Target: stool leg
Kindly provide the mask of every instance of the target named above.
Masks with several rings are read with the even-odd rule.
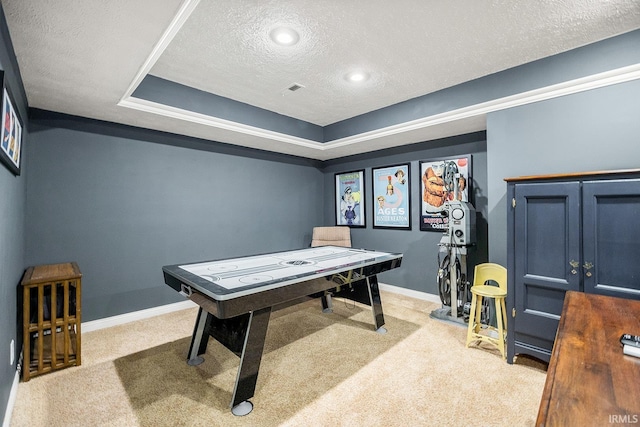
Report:
[[[503,321],[504,317],[504,313],[502,309],[502,302],[505,300],[502,298],[494,298],[495,302],[497,328],[498,337],[497,338],[497,344],[500,351],[503,359],[505,358],[504,337]]]
[[[472,298],[470,312],[470,316],[468,322],[468,329],[466,343],[466,347],[469,347],[469,344],[472,342],[475,328],[474,324],[476,320],[476,312],[477,312],[476,308],[477,298],[475,293],[472,293]]]
[[[507,314],[506,307],[505,298],[502,298],[501,300],[503,319],[504,338],[506,341],[506,336],[508,332],[507,323]]]
[[[480,332],[480,328],[482,323],[482,313],[483,297],[482,295],[478,295],[477,297],[476,295],[475,314],[474,333],[478,334]]]

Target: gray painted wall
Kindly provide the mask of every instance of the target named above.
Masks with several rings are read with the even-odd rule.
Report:
[[[5,413],[15,375],[21,340],[21,323],[18,318],[17,305],[17,290],[23,273],[24,257],[24,240],[25,224],[24,220],[25,200],[25,182],[26,168],[23,157],[21,176],[14,176],[4,165],[0,163],[0,325],[4,325],[0,330],[0,415]],[[23,142],[28,143],[27,103],[6,24],[4,13],[0,7],[0,66],[4,72],[5,83],[11,90],[15,107],[23,122]],[[15,340],[14,364],[10,365],[10,341]]]
[[[312,227],[322,222],[322,172],[313,166],[288,161],[283,155],[276,161],[194,149],[151,142],[153,133],[149,132],[147,140],[109,134],[112,125],[98,125],[90,131],[82,130],[85,121],[69,119],[64,128],[50,126],[47,120],[32,120],[32,134],[28,148],[30,173],[27,186],[26,231],[26,264],[31,265],[76,261],[83,272],[83,322],[184,300],[164,283],[161,268],[165,265],[300,248],[309,245]]]
[[[24,222],[23,217],[25,202],[25,181],[23,176],[15,177],[4,165],[0,165],[0,322],[3,326],[0,330],[0,414],[4,414],[15,375],[21,340],[19,331],[21,327],[21,323],[18,318],[17,308],[18,304],[16,291],[20,282],[23,272],[24,258]],[[10,340],[14,340],[16,350],[14,354],[16,362],[10,366]]]
[[[519,176],[558,173],[636,168],[640,168],[640,81],[637,80],[510,109],[490,114],[487,121],[487,150],[490,257],[491,261],[506,264],[506,221],[507,211],[505,178]]]
[[[478,245],[470,250],[469,257],[470,265],[487,260],[487,190],[486,144],[484,131],[472,134],[417,144],[326,162],[324,181],[324,200],[333,202],[335,190],[335,173],[339,173],[364,169],[366,194],[366,228],[352,228],[352,246],[394,252],[400,252],[404,254],[401,268],[380,274],[379,280],[384,283],[417,291],[438,295],[437,280],[439,242],[443,234],[439,232],[419,231],[419,213],[421,197],[420,161],[468,154],[472,154],[473,190],[473,203],[477,211]],[[371,168],[389,166],[401,163],[411,163],[411,214],[412,230],[373,229],[372,185]],[[335,224],[334,202],[325,203],[324,218],[326,224]]]
[[[0,320],[6,325],[18,324],[16,308],[16,287],[27,265],[76,260],[83,271],[83,313],[85,321],[183,300],[162,282],[161,265],[293,248],[309,245],[311,228],[319,224],[333,224],[333,173],[365,168],[369,195],[371,191],[370,168],[411,161],[414,197],[419,199],[418,161],[461,154],[472,153],[476,208],[480,211],[477,263],[487,259],[506,264],[506,227],[505,176],[637,167],[640,85],[637,81],[489,114],[486,135],[468,135],[318,164],[267,153],[245,150],[132,128],[37,114],[31,123],[25,123],[26,142],[22,177],[15,177],[0,167]],[[419,99],[421,112],[454,105],[480,98],[474,91],[484,87],[501,96],[508,85],[514,92],[549,83],[640,62],[640,30],[623,36],[476,81],[449,92]],[[383,274],[380,281],[424,292],[437,293],[435,282],[437,246],[441,234],[419,231],[415,202],[412,206],[413,231],[372,230],[370,199],[367,204],[368,228],[352,230],[354,245],[406,253],[403,268]],[[0,25],[0,62],[17,96],[16,105],[26,118],[26,100],[3,16]],[[7,361],[9,341],[18,337],[17,327],[0,329],[0,410],[5,411],[15,371]],[[386,123],[381,111],[335,127],[333,137]],[[393,109],[403,117],[390,116],[389,123],[406,120],[404,108]],[[447,100],[444,107],[433,99]]]

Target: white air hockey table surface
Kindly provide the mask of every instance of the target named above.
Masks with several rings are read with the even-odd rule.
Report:
[[[235,298],[254,293],[285,286],[319,277],[323,277],[380,263],[390,260],[402,258],[402,254],[333,246],[324,246],[242,257],[169,266],[162,267],[164,272],[180,280],[185,286],[189,286],[216,300]]]

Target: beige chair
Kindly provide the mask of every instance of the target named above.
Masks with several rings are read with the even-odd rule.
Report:
[[[351,247],[351,243],[350,228],[346,226],[328,226],[326,227],[314,227],[312,235],[311,247],[316,247],[332,245],[332,246]],[[353,271],[349,271],[347,275],[339,274],[332,275],[332,281],[338,284],[335,289],[336,293],[340,292],[341,286],[346,285],[350,286],[353,279]],[[331,291],[325,291],[321,297],[323,312],[328,313],[332,312],[332,308]]]
[[[351,247],[351,243],[350,228],[345,226],[330,226],[328,227],[314,227],[312,237],[311,247],[325,246],[330,245],[345,247]]]
[[[505,342],[507,330],[507,318],[506,314],[505,301],[507,294],[507,269],[498,264],[490,263],[485,263],[476,265],[474,275],[474,283],[471,288],[472,298],[466,343],[466,348],[474,341],[486,342],[495,345],[499,350],[504,360],[505,357]],[[495,304],[496,327],[481,324],[481,313],[483,302],[483,298],[490,298],[494,300]],[[495,282],[498,286],[496,286],[487,283]]]

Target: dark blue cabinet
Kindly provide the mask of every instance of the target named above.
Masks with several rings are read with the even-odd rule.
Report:
[[[600,294],[640,300],[640,174],[637,170],[618,173],[610,172],[565,176],[546,176],[507,179],[508,191],[508,287],[507,308],[508,312],[507,361],[513,363],[515,354],[526,354],[549,362],[564,301],[566,290]]]

